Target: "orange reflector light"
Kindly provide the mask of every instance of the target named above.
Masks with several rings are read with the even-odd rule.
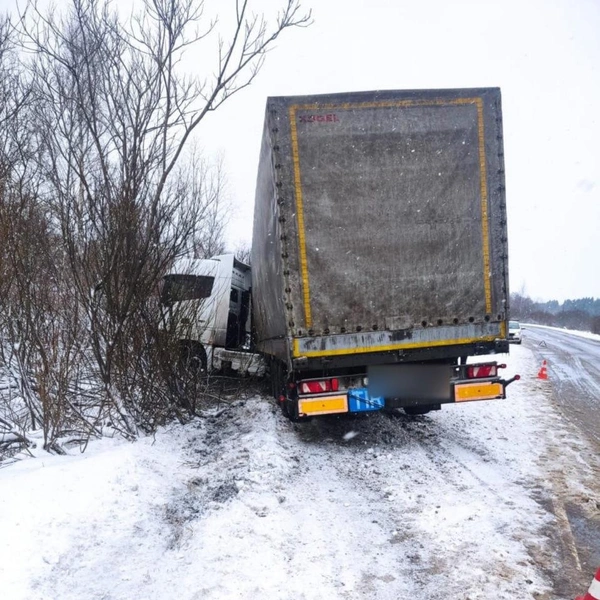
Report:
[[[454,396],[455,402],[459,402],[494,399],[504,397],[502,384],[493,382],[483,382],[479,383],[457,384],[454,388]]]
[[[299,415],[319,415],[340,413],[344,413],[348,412],[348,402],[346,394],[339,396],[329,396],[304,399],[300,399],[298,403]]]

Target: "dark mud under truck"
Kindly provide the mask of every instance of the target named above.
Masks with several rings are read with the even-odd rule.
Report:
[[[507,329],[509,295],[501,99],[499,88],[369,92],[268,98],[258,174],[252,248],[252,308],[255,347],[267,361],[274,395],[289,418],[401,408],[410,414],[424,414],[447,403],[504,398],[510,381],[501,378],[496,361],[467,362],[468,357],[508,352]]]

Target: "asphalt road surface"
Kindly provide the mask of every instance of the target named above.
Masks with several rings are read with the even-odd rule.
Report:
[[[553,390],[556,403],[566,419],[570,421],[581,433],[581,437],[587,439],[600,456],[600,341],[581,337],[567,332],[526,325],[526,329],[523,333],[524,345],[534,351],[540,362],[547,360],[548,378]],[[591,573],[600,565],[600,504],[595,514],[585,513],[577,503],[564,500],[564,523],[571,536],[581,571]]]
[[[556,399],[566,418],[578,427],[582,434],[600,450],[600,341],[585,338],[562,331],[526,325],[523,335],[525,345],[534,350],[541,360],[546,359],[549,379],[555,392]]]

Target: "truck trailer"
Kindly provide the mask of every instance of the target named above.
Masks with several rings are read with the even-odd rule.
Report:
[[[466,362],[469,357],[508,353],[507,329],[509,305],[507,231],[501,101],[499,88],[462,89],[366,92],[268,98],[257,180],[251,260],[251,284],[254,346],[268,364],[273,394],[291,420],[320,415],[403,408],[408,414],[424,414],[446,403],[506,398],[506,388],[513,380],[500,377],[502,365],[493,360]]]

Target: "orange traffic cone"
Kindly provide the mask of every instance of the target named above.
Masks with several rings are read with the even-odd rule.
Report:
[[[600,569],[598,569],[590,587],[587,593],[583,596],[579,596],[576,600],[600,600]]]
[[[548,380],[547,364],[547,360],[543,360],[541,368],[537,374],[537,378],[543,380]]]

